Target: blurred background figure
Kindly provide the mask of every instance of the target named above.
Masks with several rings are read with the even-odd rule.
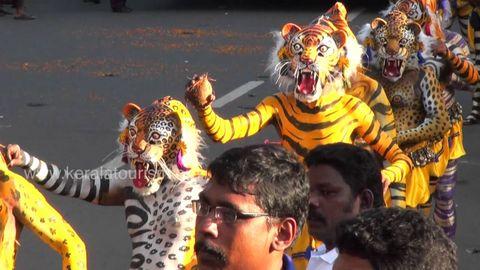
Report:
[[[11,5],[13,9],[14,7],[16,10],[14,18],[14,19],[19,20],[32,20],[36,17],[26,14],[25,9],[24,0],[0,0],[0,17],[7,15],[11,15],[14,14],[10,12],[5,10],[3,6],[6,5]]]
[[[129,13],[133,10],[132,9],[126,6],[126,0],[110,0],[110,1],[112,12],[121,13]],[[100,4],[100,0],[83,0],[84,2],[88,2],[96,4]]]

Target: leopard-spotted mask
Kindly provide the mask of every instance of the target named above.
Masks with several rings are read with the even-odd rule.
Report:
[[[179,101],[166,97],[155,102],[143,109],[132,103],[125,105],[123,112],[127,123],[119,139],[124,149],[124,157],[135,171],[135,176],[133,180],[133,185],[136,192],[144,196],[156,192],[165,178],[172,180],[181,180],[183,172],[188,171],[191,167],[199,167],[199,156],[197,149],[201,143],[201,139],[190,114],[184,105]]]
[[[397,10],[394,10],[386,16],[386,20],[379,18],[374,19],[371,24],[374,45],[373,47],[376,52],[376,65],[382,71],[382,76],[389,80],[394,82],[401,78],[406,68],[418,68],[418,62],[417,53],[420,47],[418,38],[421,31],[420,25],[409,20],[405,14]]]

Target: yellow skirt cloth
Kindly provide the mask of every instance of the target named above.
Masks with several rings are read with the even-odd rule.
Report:
[[[451,128],[449,133],[450,141],[450,160],[454,160],[464,156],[466,155],[466,152],[463,145],[463,120],[459,120],[452,124],[452,128]]]

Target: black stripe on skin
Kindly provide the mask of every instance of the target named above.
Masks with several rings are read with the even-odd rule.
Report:
[[[95,179],[93,178],[89,178],[90,184],[90,189],[89,193],[85,199],[83,199],[89,202],[93,201],[96,197],[97,187],[95,184]]]
[[[249,133],[250,129],[251,122],[250,121],[249,117],[245,115],[244,118],[246,118],[247,124],[246,132],[245,133],[244,137],[247,137]],[[259,117],[260,119],[260,116]]]
[[[82,187],[82,179],[74,179],[76,188],[75,193],[73,197],[78,198],[80,197],[80,195]]]
[[[288,136],[284,135],[283,137],[282,135],[283,140],[289,143],[290,146],[294,149],[295,153],[303,157],[304,157],[308,154],[309,150],[305,148],[303,148],[300,144],[296,142]]]
[[[373,93],[368,102],[369,105],[373,100],[374,100],[380,95],[382,91],[382,87],[380,83],[378,83],[378,85],[376,89]]]
[[[304,123],[299,121],[294,117],[289,114],[284,105],[279,98],[280,97],[274,96],[277,99],[281,106],[285,116],[289,122],[297,128],[302,131],[308,132],[327,128],[332,126],[336,124],[349,115],[350,114],[346,113],[341,116],[333,121],[324,122],[316,123]],[[350,110],[351,111],[355,110],[359,105],[360,104],[359,102],[353,106]],[[351,100],[349,100],[345,105],[346,107]]]
[[[378,131],[376,136],[373,141],[370,142],[370,145],[375,145],[380,141],[381,137],[381,133],[382,132]]]
[[[65,185],[61,192],[58,194],[64,196],[68,194],[71,189],[73,185],[74,180],[70,178],[67,178],[66,181]],[[63,172],[62,170],[61,175]]]
[[[389,188],[398,190],[402,191],[406,191],[406,184],[402,183],[391,183],[389,187]]]
[[[149,229],[142,229],[144,230],[140,230],[132,234],[130,234],[130,237],[133,238],[144,234],[153,231]]]
[[[99,197],[98,201],[101,202],[105,194],[106,194],[109,192],[110,184],[110,180],[108,176],[103,176],[100,180],[100,184]]]
[[[395,129],[395,123],[393,122],[388,124],[383,127],[382,128],[383,131],[389,131]]]
[[[389,146],[385,149],[384,153],[382,153],[382,158],[385,159],[386,159],[386,157],[391,149],[392,149],[395,144],[396,143],[392,141]]]
[[[138,229],[143,227],[148,221],[148,216],[147,212],[143,209],[132,205],[133,206],[128,206],[125,208],[125,212],[127,219],[131,216],[136,216],[140,218],[140,221],[136,222],[128,221],[127,224],[127,228],[130,229]]]
[[[132,250],[133,250],[139,247],[143,246],[150,243],[146,242],[142,241],[144,242],[132,242]]]
[[[374,113],[378,113],[377,112],[383,115],[388,115],[389,113],[387,112],[391,111],[391,107],[381,103],[377,103],[372,107],[371,108]]]

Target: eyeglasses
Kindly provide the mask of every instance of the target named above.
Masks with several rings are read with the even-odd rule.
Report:
[[[259,217],[270,216],[266,213],[242,213],[230,208],[221,206],[213,207],[204,202],[202,202],[199,200],[193,200],[192,203],[193,208],[193,212],[199,217],[205,217],[209,215],[213,211],[213,218],[218,222],[224,222],[229,224],[233,224],[239,219],[249,219]]]

